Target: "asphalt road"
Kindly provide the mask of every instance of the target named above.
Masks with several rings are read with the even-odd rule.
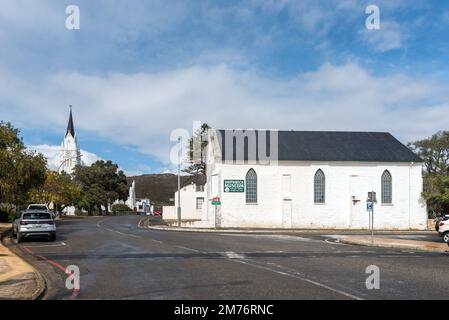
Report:
[[[69,219],[58,222],[58,237],[56,242],[26,242],[19,244],[11,243],[10,247],[34,265],[46,279],[48,287],[44,299],[271,299],[449,299],[449,254],[414,252],[357,246],[334,243],[327,234],[306,233],[293,235],[201,233],[158,231],[138,228],[139,216],[86,218]],[[81,291],[74,292],[65,288],[66,276],[63,270],[70,265],[79,266],[81,274]],[[365,283],[367,277],[366,268],[372,264],[380,268],[380,290],[367,290]]]

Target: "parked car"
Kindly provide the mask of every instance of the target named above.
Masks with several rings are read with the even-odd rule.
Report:
[[[448,241],[449,243],[449,216],[444,216],[438,223],[438,232],[440,237],[442,237],[443,241],[447,243]]]
[[[47,205],[48,204],[30,204],[29,206],[28,204],[27,211],[32,210],[49,211],[50,211]]]
[[[439,229],[439,223],[442,221],[448,220],[449,219],[449,215],[445,215],[441,217],[437,217],[435,220],[435,229],[438,233]]]
[[[157,217],[161,217],[162,216],[162,212],[160,210],[156,210],[153,212],[153,216]]]
[[[31,204],[27,206],[27,211],[47,211],[51,213],[53,220],[56,217],[54,212],[53,212],[48,208],[47,204]]]
[[[17,242],[20,243],[23,239],[27,238],[40,236],[41,237],[48,237],[52,241],[56,241],[56,226],[52,216],[51,212],[47,211],[28,210],[19,214],[13,223],[13,237],[17,237]]]

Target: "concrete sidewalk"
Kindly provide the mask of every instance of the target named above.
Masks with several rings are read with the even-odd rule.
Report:
[[[138,225],[139,228],[163,231],[186,232],[221,233],[248,233],[271,234],[293,234],[298,233],[323,234],[321,233],[330,234],[340,234],[345,233],[362,234],[360,233],[366,234],[367,230],[359,229],[348,230],[346,229],[287,229],[265,228],[216,228],[183,227],[160,225],[155,225],[149,224],[145,221],[141,220]],[[433,231],[421,230],[376,230],[376,232],[381,234],[384,233],[411,234],[427,234],[434,233]]]
[[[45,282],[38,272],[30,265],[20,258],[7,248],[0,241],[0,300],[35,300],[45,291]],[[3,237],[4,233],[10,229],[11,224],[0,224],[0,236]]]
[[[444,253],[449,252],[449,248],[447,244],[442,242],[425,241],[417,240],[410,240],[391,238],[384,236],[374,236],[374,242],[372,242],[371,236],[367,235],[345,235],[336,237],[340,242],[348,244],[360,245],[377,247],[392,248],[414,250],[434,252],[440,252]]]

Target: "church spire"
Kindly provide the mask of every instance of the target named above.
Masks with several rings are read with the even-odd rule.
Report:
[[[66,136],[70,133],[72,137],[75,137],[75,131],[73,122],[72,111],[72,107],[70,104],[70,112],[68,125],[66,133]]]

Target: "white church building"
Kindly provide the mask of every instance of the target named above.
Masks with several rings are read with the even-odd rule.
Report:
[[[82,165],[81,154],[80,149],[78,143],[74,125],[72,112],[72,108],[70,105],[70,111],[68,124],[67,128],[62,144],[61,163],[58,169],[59,173],[65,172],[72,175],[74,169],[76,165]]]
[[[76,135],[72,112],[72,108],[70,105],[70,111],[68,124],[67,128],[62,144],[62,148],[59,169],[58,167],[58,172],[60,173],[64,172],[69,174],[73,174],[73,171],[76,165],[83,165],[81,158],[81,154]],[[63,212],[65,215],[74,216],[76,210],[74,206],[69,206],[64,208]]]
[[[422,160],[389,133],[373,132],[274,131],[256,130],[218,130],[210,129],[208,134],[207,161],[207,208],[203,211],[202,220],[198,226],[228,228],[232,227],[362,229],[368,228],[369,222],[366,204],[368,192],[375,191],[377,200],[374,206],[374,228],[393,230],[426,229],[427,216],[425,203],[421,197],[422,187]],[[220,201],[212,204],[213,197]]]

